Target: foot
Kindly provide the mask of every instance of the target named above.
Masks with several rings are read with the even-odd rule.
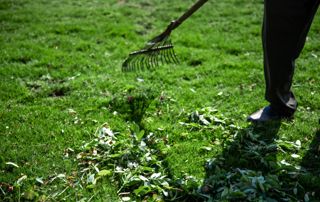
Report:
[[[284,115],[279,112],[275,110],[270,106],[266,106],[268,107],[263,108],[252,114],[247,118],[248,121],[257,123],[258,122],[265,122],[274,121],[278,121],[282,119],[292,119],[293,117],[293,115],[290,116]]]

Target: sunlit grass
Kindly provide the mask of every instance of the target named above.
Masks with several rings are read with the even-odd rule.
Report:
[[[213,107],[226,118],[234,121],[244,130],[250,126],[246,121],[246,116],[268,103],[264,100],[264,86],[260,29],[263,12],[263,3],[251,0],[245,1],[210,1],[197,13],[171,34],[181,65],[166,65],[150,71],[125,73],[121,72],[121,64],[129,52],[143,47],[145,42],[164,29],[171,20],[177,17],[193,3],[193,1],[154,1],[138,0],[133,2],[116,0],[100,1],[59,1],[25,0],[17,1],[3,0],[0,4],[0,183],[0,197],[7,201],[21,199],[45,199],[55,194],[75,200],[116,200],[119,185],[106,179],[93,189],[69,190],[62,192],[65,186],[63,179],[49,183],[53,176],[61,174],[72,177],[74,172],[78,172],[78,163],[74,160],[76,154],[71,152],[67,159],[65,155],[68,148],[75,150],[94,138],[95,130],[106,121],[114,131],[127,132],[128,126],[139,119],[131,117],[125,98],[137,92],[146,94],[151,101],[141,117],[140,129],[150,132],[161,131],[158,136],[167,137],[171,146],[168,150],[166,159],[168,167],[177,177],[185,173],[203,180],[206,175],[204,164],[208,159],[215,158],[226,152],[221,145],[213,144],[212,139],[217,133],[188,130],[179,124],[190,113],[206,107]],[[293,142],[301,140],[300,159],[292,159],[290,152],[277,154],[277,161],[285,160],[289,163],[319,165],[319,150],[312,156],[308,150],[311,143],[317,144],[319,133],[320,104],[318,67],[320,54],[319,37],[320,20],[316,17],[304,50],[298,61],[293,86],[299,105],[294,121],[282,123],[276,137]],[[319,189],[320,185],[316,183],[304,191],[312,198],[312,193]],[[319,172],[314,172],[311,177],[319,177]],[[7,162],[15,163],[18,167],[13,166]],[[213,147],[209,152],[205,147]]]

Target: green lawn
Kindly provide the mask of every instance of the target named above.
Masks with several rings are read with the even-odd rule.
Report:
[[[105,1],[63,0],[0,0],[0,201],[114,201],[129,200],[143,201],[183,200],[240,201],[320,201],[320,126],[320,84],[319,70],[320,56],[320,15],[316,16],[304,50],[297,63],[293,87],[299,106],[294,120],[263,126],[254,126],[246,122],[247,115],[268,103],[264,99],[264,83],[262,63],[261,26],[263,11],[263,1],[241,0],[209,1],[201,10],[172,33],[172,40],[181,63],[177,65],[165,65],[149,71],[121,72],[121,64],[129,53],[144,46],[145,42],[163,30],[171,20],[182,14],[195,1],[187,0],[168,1],[144,0],[109,0]],[[105,137],[99,132],[102,127],[113,131],[114,137]],[[102,147],[101,141],[114,141],[110,147]],[[137,162],[138,166],[127,166]]]

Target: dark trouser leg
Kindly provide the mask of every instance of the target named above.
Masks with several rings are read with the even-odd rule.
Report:
[[[306,37],[314,16],[319,5],[319,0],[264,0],[265,8],[263,28],[264,69],[266,84],[266,98],[270,103],[272,107],[284,115],[292,115],[295,111],[297,107],[297,103],[291,90],[292,78],[294,73],[295,61],[298,57],[304,45]]]

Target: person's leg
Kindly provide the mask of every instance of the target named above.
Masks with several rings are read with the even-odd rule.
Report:
[[[315,14],[319,5],[319,0],[265,0],[264,4],[265,8],[263,27],[263,35],[264,65],[264,69],[266,85],[266,92],[265,94],[266,100],[270,102],[271,110],[263,110],[266,112],[272,110],[275,115],[279,117],[291,117],[297,108],[297,103],[291,90],[292,81],[295,65],[295,59],[297,59],[304,45],[306,37]],[[261,114],[264,111],[260,111]]]

